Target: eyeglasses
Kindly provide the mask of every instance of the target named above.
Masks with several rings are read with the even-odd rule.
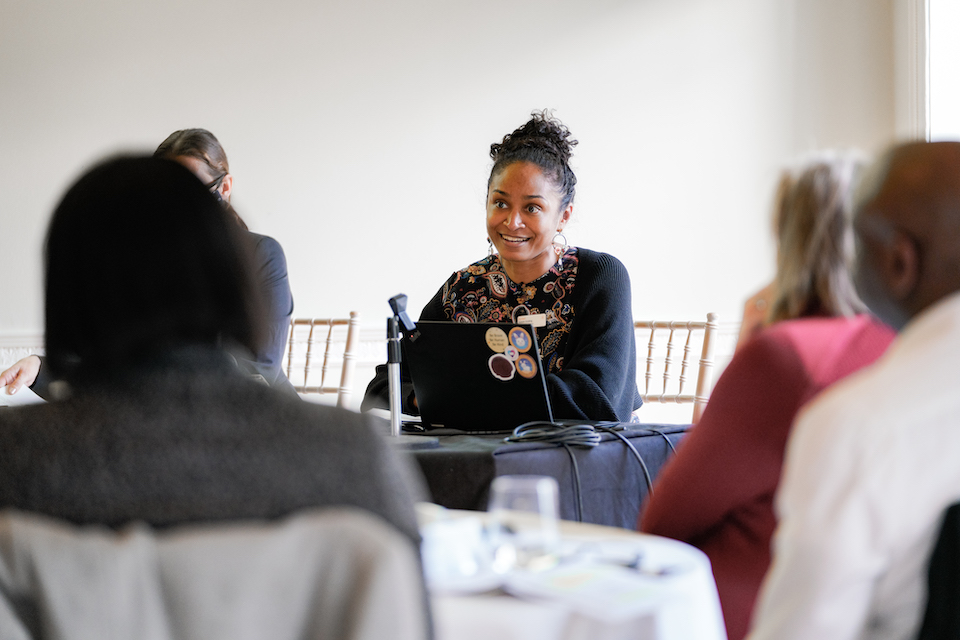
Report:
[[[212,192],[218,191],[223,181],[227,174],[228,173],[224,172],[211,182],[204,185]]]

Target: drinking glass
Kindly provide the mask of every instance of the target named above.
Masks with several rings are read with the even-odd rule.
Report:
[[[558,562],[560,542],[558,519],[559,505],[557,480],[548,476],[507,476],[499,476],[493,481],[488,509],[490,516],[490,540],[494,555],[493,567],[496,572],[503,573],[516,569],[537,571],[553,567]]]

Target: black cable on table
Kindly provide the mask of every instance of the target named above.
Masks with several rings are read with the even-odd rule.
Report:
[[[656,429],[647,428],[643,428],[638,431],[644,431],[659,435],[663,438],[673,454],[676,455],[676,449],[674,445],[671,441],[668,436],[661,431]]]
[[[577,510],[576,517],[578,522],[582,522],[583,505],[582,502],[582,491],[580,481],[580,476],[578,466],[575,455],[568,444],[564,442],[561,444],[568,454],[572,464]]]
[[[570,447],[575,446],[590,448],[597,446],[601,439],[598,430],[612,434],[624,443],[638,462],[642,471],[649,495],[653,496],[653,486],[652,477],[642,456],[631,441],[621,433],[624,429],[623,424],[615,422],[601,422],[594,424],[561,424],[545,421],[533,421],[521,425],[515,429],[512,435],[503,439],[507,443],[536,442],[556,444],[565,448],[571,460],[577,509],[577,521],[582,521],[583,506],[580,476],[576,458]],[[649,428],[636,430],[660,435],[666,442],[672,453],[676,455],[676,449],[668,436],[661,431]]]
[[[644,476],[649,496],[653,495],[652,479],[647,466],[641,455],[633,444],[624,435],[619,432],[623,428],[617,429],[601,425],[597,425],[597,429],[610,433],[620,439],[630,450],[640,465]]]
[[[601,438],[592,425],[584,424],[563,425],[545,421],[533,421],[521,425],[515,429],[512,435],[504,438],[505,442],[513,443],[528,442],[540,442],[561,445],[567,452],[571,461],[577,510],[576,517],[578,522],[582,522],[583,507],[581,483],[578,465],[575,455],[570,447],[575,446],[587,448],[596,447],[600,442]]]
[[[593,448],[600,443],[600,436],[591,424],[580,424],[564,425],[546,421],[532,421],[521,425],[516,428],[511,436],[506,437],[503,441],[512,443],[525,442],[540,442]]]

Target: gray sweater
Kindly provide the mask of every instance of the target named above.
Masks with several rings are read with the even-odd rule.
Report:
[[[12,507],[57,517],[77,524],[99,523],[114,527],[139,519],[157,527],[193,522],[279,517],[305,507],[342,505],[354,506],[379,515],[415,541],[419,541],[413,505],[424,493],[418,476],[390,449],[369,418],[344,410],[302,402],[244,378],[221,352],[202,346],[171,353],[149,364],[75,389],[71,398],[49,404],[0,410],[0,508]]]

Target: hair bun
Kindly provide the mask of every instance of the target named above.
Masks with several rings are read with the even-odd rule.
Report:
[[[502,155],[511,155],[521,149],[539,149],[555,155],[564,165],[571,159],[573,147],[578,144],[577,140],[572,139],[569,129],[553,116],[551,110],[545,109],[540,111],[534,111],[530,120],[510,134],[506,135],[501,142],[492,144],[490,151],[491,158],[495,161]]]
[[[561,195],[560,209],[564,209],[573,201],[577,179],[569,165],[572,149],[578,142],[571,138],[571,132],[546,109],[541,111],[534,111],[530,120],[511,133],[505,136],[501,142],[492,144],[490,148],[490,155],[494,162],[488,182],[488,189],[495,174],[512,164],[518,162],[529,162],[538,166],[545,176],[551,180]]]

